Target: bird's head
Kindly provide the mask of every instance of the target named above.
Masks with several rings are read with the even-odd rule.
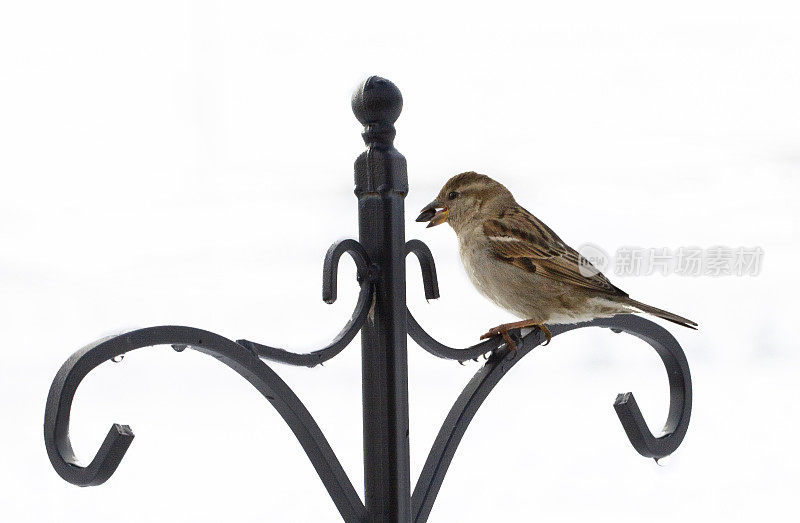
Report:
[[[514,199],[510,192],[500,183],[487,176],[470,171],[459,174],[449,179],[442,188],[435,200],[422,209],[421,214],[417,217],[416,222],[429,222],[427,227],[432,227],[445,222],[449,223],[457,233],[475,220],[481,220],[485,217],[496,215],[503,207],[513,205]]]

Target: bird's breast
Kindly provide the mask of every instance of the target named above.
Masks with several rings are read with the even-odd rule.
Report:
[[[536,295],[536,280],[540,279],[535,275],[522,270],[510,264],[501,261],[492,256],[488,246],[476,241],[459,241],[460,257],[469,278],[479,292],[499,306],[520,317],[526,318],[530,317],[531,307],[531,297]]]

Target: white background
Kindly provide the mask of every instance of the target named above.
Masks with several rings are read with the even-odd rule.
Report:
[[[63,482],[50,467],[41,437],[45,397],[56,370],[72,352],[102,335],[150,325],[181,324],[303,351],[323,345],[348,318],[357,293],[352,262],[343,262],[338,302],[330,307],[320,300],[321,260],[331,242],[357,234],[351,163],[364,146],[348,103],[351,91],[369,74],[385,75],[401,88],[405,101],[396,143],[409,165],[407,236],[426,240],[437,258],[442,299],[425,304],[418,267],[409,263],[409,305],[430,332],[450,345],[470,345],[489,327],[512,318],[477,295],[464,276],[449,227],[426,230],[412,220],[450,175],[470,169],[503,181],[523,204],[575,247],[590,241],[613,253],[618,247],[760,246],[766,251],[759,277],[611,276],[630,295],[699,321],[697,333],[666,324],[681,342],[691,364],[696,394],[691,426],[683,445],[664,469],[632,450],[611,407],[616,392],[634,391],[651,428],[658,431],[667,413],[667,383],[657,354],[635,339],[592,329],[565,335],[527,357],[489,397],[462,441],[431,516],[431,521],[784,521],[794,509],[800,471],[796,319],[800,151],[800,14],[795,2],[465,2],[446,4],[307,2],[29,2],[3,2],[0,15],[0,399],[3,464],[0,497],[4,521],[339,521],[338,513],[293,436],[267,402],[236,374],[203,354],[158,347],[130,353],[123,363],[103,365],[87,378],[76,396],[71,435],[78,455],[90,459],[112,422],[130,423],[137,437],[115,476],[100,487],[81,489]],[[357,343],[327,365],[309,370],[274,365],[314,413],[359,492],[363,487],[361,461],[360,361]],[[415,478],[449,405],[480,363],[464,366],[437,359],[409,343],[412,473]]]

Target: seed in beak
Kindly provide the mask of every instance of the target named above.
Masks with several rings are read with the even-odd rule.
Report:
[[[417,222],[427,222],[431,220],[437,212],[435,208],[429,207],[425,207],[420,214],[416,219]]]
[[[427,227],[432,227],[440,224],[446,221],[449,210],[447,206],[435,200],[425,207],[417,218],[416,222],[429,222]]]

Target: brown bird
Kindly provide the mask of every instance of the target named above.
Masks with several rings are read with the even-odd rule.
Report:
[[[516,350],[516,345],[507,333],[511,329],[537,326],[545,335],[549,344],[551,335],[545,324],[575,323],[625,313],[644,312],[695,330],[697,324],[691,320],[632,299],[623,291],[614,285],[586,259],[564,242],[545,224],[519,205],[506,187],[487,176],[473,172],[464,172],[449,179],[435,200],[425,207],[417,219],[431,227],[446,222],[455,230],[459,243],[460,256],[470,280],[481,293],[502,308],[519,317],[523,321],[502,324],[489,330],[481,339],[500,334],[510,349]]]

